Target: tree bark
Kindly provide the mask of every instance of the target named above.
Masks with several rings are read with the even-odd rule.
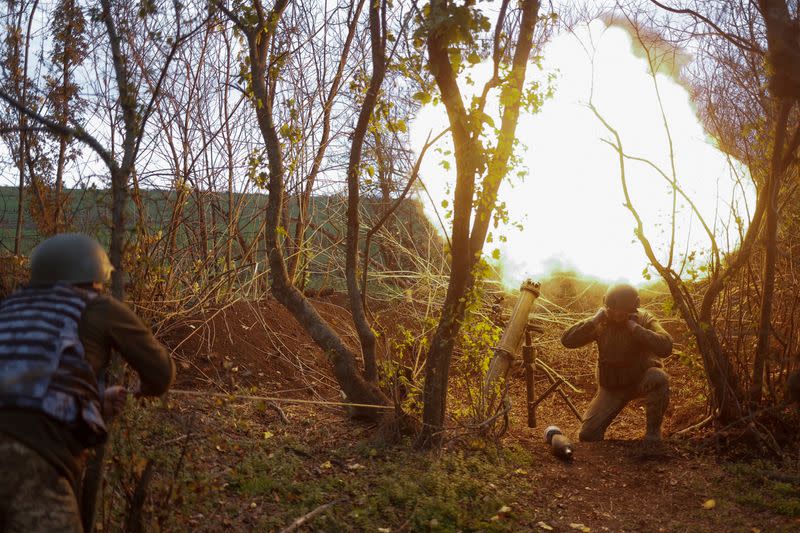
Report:
[[[19,125],[20,129],[19,154],[19,181],[17,221],[15,237],[14,252],[15,256],[19,256],[21,252],[22,231],[24,223],[24,216],[23,216],[25,192],[25,171],[26,161],[29,155],[30,146],[27,141],[29,133],[27,129],[28,116],[24,113],[20,112]],[[28,21],[25,39],[24,54],[24,59],[22,64],[21,79],[21,105],[26,108],[27,104],[28,80],[27,70],[29,55],[31,30],[34,17],[39,1],[35,0],[32,6]]]
[[[762,397],[766,364],[766,360],[769,354],[769,344],[775,283],[778,238],[779,196],[784,169],[782,168],[783,150],[785,143],[787,121],[792,105],[791,101],[781,98],[779,114],[775,127],[772,158],[769,180],[764,193],[767,197],[764,242],[765,254],[763,270],[758,336],[753,367],[753,372],[750,396],[750,400],[755,403],[759,403]]]
[[[454,193],[451,250],[451,267],[447,290],[439,322],[432,338],[425,364],[425,382],[423,392],[423,428],[417,440],[417,447],[430,447],[440,444],[446,408],[449,368],[456,335],[459,331],[465,308],[464,298],[469,282],[470,273],[469,226],[478,156],[467,127],[468,118],[456,77],[448,56],[449,42],[438,27],[430,30],[427,42],[429,64],[447,112],[453,141],[456,166],[456,183]],[[430,5],[430,15],[432,19],[447,17],[447,3],[441,0],[433,0]]]
[[[59,149],[57,163],[55,183],[55,206],[53,218],[53,227],[54,233],[59,233],[61,225],[63,176],[65,166],[68,138],[64,135],[59,135]],[[69,97],[69,57],[65,49],[62,67],[62,89],[60,116],[59,118],[63,126],[67,125],[69,109],[68,105]]]
[[[382,26],[381,6],[386,6],[382,1],[370,1],[369,10],[369,22],[372,58],[372,72],[366,95],[353,134],[347,172],[348,200],[346,215],[347,222],[345,275],[348,292],[348,297],[351,313],[359,338],[365,370],[365,378],[371,382],[377,382],[378,376],[376,358],[376,337],[366,317],[357,276],[360,222],[359,213],[360,189],[360,170],[364,140],[377,100],[381,85],[385,76],[386,68],[384,33]]]
[[[757,345],[754,359],[750,401],[759,404],[762,398],[771,327],[778,240],[778,203],[784,170],[782,165],[788,117],[794,103],[790,98],[800,96],[791,88],[796,84],[797,72],[793,72],[800,57],[800,44],[796,21],[792,21],[787,4],[782,0],[759,0],[758,4],[766,26],[769,70],[769,89],[777,104],[778,112],[773,138],[771,165],[766,190],[767,199],[764,242],[765,252]]]

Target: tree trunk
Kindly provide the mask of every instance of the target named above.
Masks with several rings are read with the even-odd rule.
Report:
[[[767,359],[769,352],[769,347],[777,254],[778,222],[778,203],[784,169],[782,165],[787,123],[792,104],[788,98],[779,98],[779,110],[774,132],[770,173],[765,192],[767,199],[765,218],[765,231],[764,240],[765,254],[763,270],[761,301],[757,345],[754,358],[750,400],[755,403],[761,403]]]
[[[24,203],[25,171],[25,165],[29,147],[27,141],[28,132],[26,131],[28,118],[26,114],[20,112],[19,127],[20,127],[19,160],[19,177],[18,208],[15,238],[14,251],[15,256],[19,256],[21,252],[21,244],[24,219],[23,215]],[[31,12],[29,16],[25,40],[24,57],[21,73],[22,84],[21,91],[21,98],[20,102],[23,107],[27,107],[27,99],[28,81],[27,72],[30,44],[31,29],[35,13],[39,2],[37,0],[32,5]],[[19,55],[17,51],[17,60]]]
[[[127,177],[122,169],[116,168],[111,171],[112,215],[112,222],[109,254],[109,258],[114,268],[112,275],[111,287],[113,296],[121,301],[125,299],[124,275],[123,260],[125,233],[125,206],[127,198]]]
[[[449,370],[456,338],[464,318],[465,302],[462,295],[466,293],[467,281],[466,268],[453,265],[448,290],[439,323],[432,339],[425,365],[425,380],[423,394],[423,427],[416,444],[419,448],[427,448],[440,445],[441,441],[447,404],[447,388],[449,377]]]
[[[721,424],[726,425],[740,419],[743,415],[741,402],[743,395],[738,377],[720,343],[715,328],[708,323],[701,321],[700,325],[696,325],[693,331],[702,359],[712,394],[712,403],[717,411],[717,418]]]
[[[258,2],[259,23],[253,28],[240,25],[247,35],[253,90],[253,103],[258,123],[266,148],[269,168],[268,187],[269,197],[265,214],[265,240],[271,277],[271,289],[277,300],[288,309],[316,343],[327,353],[332,363],[335,378],[350,402],[371,405],[385,405],[389,401],[376,386],[365,381],[357,371],[354,355],[297,288],[293,286],[288,274],[285,260],[278,233],[284,207],[285,173],[279,138],[274,124],[272,110],[273,103],[268,87],[267,68],[270,45],[276,27],[289,0],[278,0],[267,17]],[[354,410],[354,415],[377,420],[382,414],[380,410],[368,407],[359,407]],[[220,9],[231,15],[220,2]]]
[[[448,54],[449,43],[440,31],[431,30],[427,43],[430,67],[438,86],[447,111],[453,140],[456,165],[456,181],[453,206],[453,224],[451,244],[451,268],[447,292],[439,323],[433,337],[425,365],[425,381],[423,393],[423,428],[417,440],[417,447],[437,446],[440,442],[446,408],[449,368],[456,335],[459,331],[465,308],[463,298],[466,293],[470,271],[469,240],[469,227],[474,191],[475,172],[479,155],[467,129],[467,114]],[[443,1],[431,2],[431,19],[448,16]]]
[[[63,176],[65,165],[68,140],[65,135],[59,135],[59,150],[57,164],[55,183],[55,206],[53,220],[53,229],[54,233],[59,233],[61,226]],[[62,98],[61,102],[60,118],[62,125],[67,126],[69,107],[68,108],[69,82],[69,56],[64,52],[64,61],[62,65]]]
[[[360,170],[364,140],[377,100],[386,71],[384,38],[383,33],[381,7],[384,3],[372,0],[369,5],[369,24],[371,40],[372,62],[372,72],[367,92],[353,134],[347,173],[348,193],[345,276],[351,313],[359,338],[364,362],[366,379],[371,382],[377,382],[378,376],[376,358],[376,337],[369,324],[362,302],[357,273],[360,223],[359,216],[360,184]]]
[[[16,222],[16,226],[14,246],[14,255],[19,256],[21,252],[22,231],[24,222],[24,218],[23,214],[25,198],[25,168],[23,156],[25,131],[20,131],[20,148],[19,163],[18,167],[19,171],[18,196],[18,208]]]
[[[62,203],[63,175],[65,166],[67,142],[63,135],[59,140],[59,150],[57,164],[55,184],[55,190],[54,211],[52,223],[53,231],[56,234],[60,232],[62,226],[61,222],[62,216]]]
[[[423,427],[417,441],[419,448],[440,444],[446,409],[449,368],[455,343],[466,309],[466,296],[473,283],[473,269],[480,259],[491,215],[494,210],[497,190],[507,172],[520,110],[520,101],[533,39],[533,33],[538,16],[539,2],[535,0],[525,0],[519,4],[521,11],[520,26],[508,83],[506,88],[512,96],[509,103],[503,107],[501,131],[498,136],[498,145],[489,159],[483,151],[478,140],[470,137],[469,122],[484,119],[468,115],[449,56],[449,42],[440,28],[431,28],[427,40],[429,64],[447,111],[454,147],[456,166],[456,181],[453,206],[453,227],[451,243],[451,270],[447,293],[439,324],[432,340],[425,367]],[[483,191],[476,213],[474,225],[470,233],[470,221],[474,197],[476,172],[484,161],[489,171],[481,186]],[[441,20],[449,17],[445,2],[431,1],[430,20]],[[492,87],[490,81],[485,90]],[[494,59],[499,62],[499,54]]]
[[[658,272],[666,283],[680,314],[694,337],[702,359],[708,385],[712,395],[711,402],[717,412],[717,417],[721,424],[727,424],[741,418],[742,414],[741,404],[742,394],[741,386],[737,375],[723,350],[712,322],[710,307],[705,315],[703,310],[698,314],[686,295],[679,286],[679,277],[666,270]]]
[[[225,83],[223,91],[224,125],[224,138],[226,158],[227,182],[227,216],[228,228],[225,254],[226,268],[228,279],[228,291],[233,291],[235,280],[233,269],[233,243],[237,233],[237,222],[234,217],[234,159],[230,125],[229,108],[230,81],[231,59],[232,55],[230,43],[227,33],[223,31],[226,51],[225,62]],[[241,251],[244,253],[244,246]]]

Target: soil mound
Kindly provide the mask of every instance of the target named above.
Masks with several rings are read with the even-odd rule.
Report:
[[[338,389],[331,375],[326,357],[289,312],[272,297],[257,301],[239,301],[217,308],[212,308],[164,327],[159,333],[161,340],[172,349],[178,366],[177,388],[229,390],[239,387],[257,387],[260,394],[290,394],[304,397],[320,394],[336,393]],[[326,321],[339,333],[347,344],[354,348],[357,344],[357,337],[350,323],[349,311],[344,307],[341,294],[311,299],[313,305]]]

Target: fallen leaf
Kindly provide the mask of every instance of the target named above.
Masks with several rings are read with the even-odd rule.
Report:
[[[570,527],[573,529],[586,533],[590,532],[591,530],[590,528],[581,523],[569,523]]]
[[[350,470],[357,470],[366,468],[363,465],[356,463],[348,465],[347,464],[347,468]]]
[[[380,533],[391,533],[391,528],[382,528],[380,527],[376,530]]]
[[[326,461],[320,465],[320,468],[327,469],[331,469],[332,467],[332,465],[330,461]]]
[[[511,507],[504,505],[503,505],[498,512],[498,514],[503,514],[511,512]]]
[[[273,433],[269,431],[265,431],[263,434],[264,439],[266,440],[271,438],[275,435]]]
[[[544,530],[548,531],[552,531],[553,529],[553,527],[542,521],[539,521],[537,524],[538,527]]]
[[[717,502],[713,499],[707,499],[702,505],[703,508],[709,510],[715,508]]]
[[[514,474],[521,475],[527,475],[528,473],[527,471],[521,468],[519,468],[514,471]]]
[[[500,516],[498,515],[493,515],[489,520],[493,522],[498,521],[500,520]]]

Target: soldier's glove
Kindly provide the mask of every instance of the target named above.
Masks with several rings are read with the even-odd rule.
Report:
[[[124,408],[127,400],[128,392],[125,387],[116,385],[106,388],[103,398],[103,416],[105,420],[110,420],[117,416]]]

